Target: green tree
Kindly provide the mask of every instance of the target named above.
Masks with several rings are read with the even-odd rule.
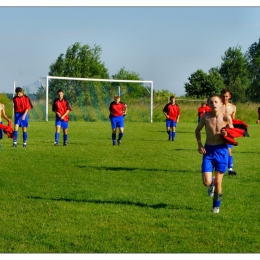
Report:
[[[249,65],[249,70],[250,74],[251,82],[248,92],[248,96],[249,96],[251,100],[256,101],[260,101],[260,39],[256,42],[251,45],[246,53]]]
[[[102,51],[101,47],[96,45],[92,48],[88,45],[81,46],[80,42],[76,42],[76,43],[69,47],[68,48],[65,55],[64,54],[60,54],[56,61],[50,65],[50,69],[48,74],[51,76],[74,77],[81,78],[101,78],[105,79],[109,78],[108,70],[102,62],[101,63],[100,56]],[[56,93],[59,88],[63,88],[63,89],[67,97],[68,95],[72,103],[77,102],[78,105],[82,105],[87,99],[89,94],[87,90],[88,82],[78,81],[52,80],[49,87],[50,91],[50,96],[53,100],[56,96]]]
[[[218,69],[216,68],[212,68],[209,70],[209,74],[205,73],[204,71],[200,69],[195,72],[188,78],[189,82],[186,82],[185,85],[186,96],[190,98],[206,98],[215,93],[220,93],[221,89],[224,87],[223,79],[219,73]]]
[[[221,57],[223,62],[220,67],[219,71],[224,80],[224,84],[229,88],[232,93],[232,100],[244,102],[247,101],[246,93],[249,87],[250,83],[250,78],[248,66],[248,61],[246,55],[241,52],[241,46],[237,46],[233,48],[230,47],[225,53],[224,56]]]
[[[139,98],[140,97],[149,97],[150,95],[148,90],[140,83],[135,83],[115,82],[111,85],[115,87],[113,88],[118,88],[120,85],[121,92],[122,94],[127,93],[128,93],[129,97]],[[127,71],[123,66],[116,74],[112,75],[112,78],[118,80],[142,80],[137,72]]]

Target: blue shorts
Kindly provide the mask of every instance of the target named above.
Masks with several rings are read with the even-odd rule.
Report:
[[[227,144],[228,148],[232,149],[233,145],[229,144]]]
[[[206,153],[207,154],[203,154],[202,168],[202,172],[213,172],[214,167],[215,169],[215,170],[220,172],[224,174],[226,172],[228,161],[228,151],[227,144],[222,144],[220,145],[205,145]]]
[[[3,129],[0,129],[0,140],[3,139]],[[1,125],[3,123],[1,122],[0,122]]]
[[[55,124],[55,126],[59,126],[64,129],[67,129],[68,127],[68,121],[61,120],[59,117],[56,117]]]
[[[23,117],[24,113],[16,112],[15,115],[15,119],[14,121],[15,125],[19,125],[19,127],[28,127],[28,125],[29,117],[27,113],[24,120],[22,120],[22,115]]]
[[[114,116],[110,115],[110,117],[111,125],[112,129],[116,129],[117,127],[119,128],[123,128],[124,126],[124,116]]]
[[[176,127],[177,126],[177,122],[170,119],[166,119],[166,127]]]

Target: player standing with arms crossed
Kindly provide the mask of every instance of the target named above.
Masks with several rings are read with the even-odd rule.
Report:
[[[171,141],[171,140],[174,141],[176,136],[176,131],[177,123],[179,122],[180,114],[180,110],[179,105],[175,103],[175,96],[170,96],[170,103],[166,104],[163,110],[163,114],[165,115],[166,119],[166,130],[168,134],[168,140]]]
[[[229,100],[231,97],[232,96],[230,90],[226,88],[221,91],[221,95],[223,103],[223,113],[224,113],[231,116],[232,119],[235,119],[236,111],[236,106],[230,103]],[[228,144],[228,150],[229,154],[228,159],[228,174],[230,175],[234,175],[238,174],[233,169],[233,164],[232,147],[234,147],[230,144]]]
[[[223,137],[227,134],[223,127],[233,128],[232,120],[231,116],[227,115],[223,113],[223,105],[221,97],[217,95],[213,95],[208,99],[208,103],[212,111],[204,114],[195,130],[195,135],[198,145],[198,149],[199,153],[203,154],[202,165],[202,180],[204,185],[208,187],[208,195],[213,198],[213,202],[212,213],[219,213],[222,196],[222,182],[223,176],[226,170],[228,161],[228,148]],[[205,125],[206,137],[205,145],[202,144],[200,132]],[[215,170],[215,177],[212,177],[214,168]]]
[[[68,124],[69,118],[68,113],[72,110],[71,106],[66,98],[64,98],[64,91],[60,88],[57,92],[58,98],[55,99],[53,103],[52,110],[52,111],[56,113],[55,124],[55,130],[56,128],[55,135],[55,139],[54,146],[57,146],[59,142],[60,133],[60,129],[63,128],[63,146],[67,146],[68,134]]]
[[[28,111],[33,108],[33,107],[30,100],[28,96],[24,95],[22,91],[22,88],[18,87],[15,89],[16,95],[13,99],[14,109],[15,114],[14,123],[13,144],[12,148],[13,147],[17,147],[18,133],[19,126],[20,127],[22,127],[23,137],[23,147],[27,147],[27,137],[28,139],[27,129],[29,120]]]
[[[124,117],[127,113],[127,105],[124,103],[120,101],[120,96],[115,96],[114,99],[115,100],[111,102],[109,108],[110,113],[109,117],[111,122],[112,134],[112,142],[114,147],[116,144],[116,129],[119,128],[119,133],[117,142],[119,146],[120,144],[121,146],[121,140],[124,134]]]

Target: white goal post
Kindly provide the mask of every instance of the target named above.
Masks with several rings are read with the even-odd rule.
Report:
[[[85,78],[81,78],[67,77],[51,76],[47,76],[46,79],[46,121],[48,121],[48,100],[49,84],[49,80],[53,79],[66,80],[86,81],[99,82],[116,82],[121,83],[119,82],[130,83],[143,83],[150,84],[151,87],[150,92],[150,121],[152,124],[153,120],[153,81],[134,80],[123,80],[107,79],[103,79]]]

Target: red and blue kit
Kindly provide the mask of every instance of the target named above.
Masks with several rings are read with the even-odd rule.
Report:
[[[28,96],[24,95],[20,97],[19,96],[15,96],[13,99],[14,109],[15,112],[23,113],[27,110],[29,110],[33,108],[33,107],[30,100]]]
[[[169,117],[170,118],[166,120],[171,120],[175,122],[177,122],[177,118],[178,118],[180,114],[180,110],[179,105],[175,103],[176,104],[167,103],[163,110],[163,112],[165,112]]]
[[[120,101],[118,104],[114,101],[110,103],[109,112],[110,110],[110,115],[115,116],[121,116],[125,115],[123,113],[127,107],[128,106],[124,103]]]
[[[63,98],[62,100],[58,100],[60,99],[58,98],[54,100],[52,108],[52,111],[56,113],[57,111],[61,116],[65,114],[67,110],[71,111],[72,109],[71,105],[70,104],[67,99]],[[63,120],[63,121],[68,122],[69,120],[69,115],[66,115]],[[56,114],[56,120],[60,120],[60,119]]]
[[[15,114],[14,123],[20,126],[21,127],[28,127],[28,126],[29,117],[27,113],[24,120],[22,120],[22,118],[26,110],[29,110],[33,108],[33,107],[30,100],[28,96],[24,95],[20,96],[16,96],[13,98],[14,110]]]

